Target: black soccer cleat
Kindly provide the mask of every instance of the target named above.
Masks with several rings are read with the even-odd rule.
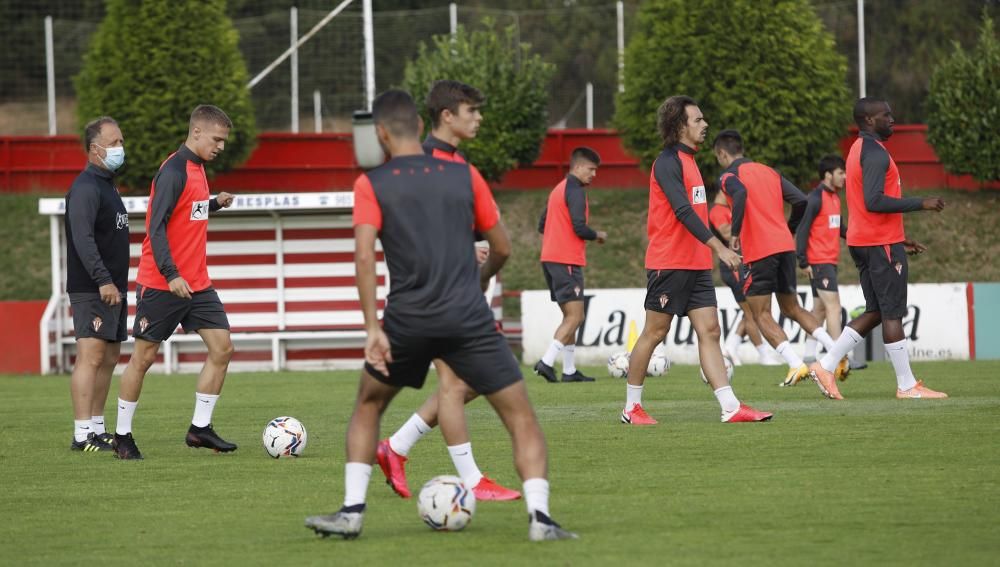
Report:
[[[562,382],[594,382],[595,378],[587,376],[582,373],[577,369],[574,373],[570,374],[563,373],[562,378]]]
[[[551,383],[557,383],[558,381],[553,367],[540,360],[534,367],[535,374],[542,376],[547,381]]]
[[[101,452],[112,451],[113,449],[112,445],[106,442],[94,433],[90,432],[85,440],[79,442],[74,439],[71,445],[71,450],[86,452]]]
[[[198,427],[192,424],[189,429],[186,436],[186,442],[187,446],[195,448],[207,448],[212,449],[216,452],[228,453],[237,450],[237,445],[226,441],[219,437],[210,424],[204,427]]]
[[[123,460],[139,460],[144,459],[136,445],[131,432],[124,435],[115,434],[113,446],[116,458]]]
[[[114,435],[110,433],[106,432],[98,435],[96,437],[106,443],[113,448],[114,442]]]

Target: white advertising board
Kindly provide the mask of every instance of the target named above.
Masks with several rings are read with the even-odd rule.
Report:
[[[914,360],[969,359],[968,311],[965,282],[940,284],[911,284],[908,289],[908,313],[902,322],[909,342],[910,357]],[[630,326],[634,324],[637,332],[641,332],[644,322],[645,289],[586,289],[586,318],[577,339],[576,356],[580,364],[603,364],[611,354],[625,350]],[[541,358],[561,320],[559,307],[550,301],[549,291],[523,291],[521,296],[523,360],[526,364],[533,364]],[[698,364],[697,338],[687,318],[675,318],[664,344],[659,347],[674,363]],[[735,330],[742,314],[729,288],[720,287],[716,288],[723,339]],[[849,313],[859,307],[863,310],[864,300],[860,285],[842,285],[840,289],[842,307]],[[773,300],[771,309],[793,344],[802,346],[806,337],[797,323],[779,316],[777,305]],[[756,352],[751,344],[745,341],[739,353],[745,362],[756,361]],[[812,309],[812,296],[808,286],[800,286],[798,292],[807,309]]]

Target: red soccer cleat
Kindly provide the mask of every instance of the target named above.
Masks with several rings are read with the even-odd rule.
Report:
[[[515,490],[509,489],[504,487],[484,474],[478,484],[473,488],[473,492],[477,500],[506,501],[517,500],[521,498],[521,493]]]
[[[725,423],[748,422],[762,422],[772,420],[773,414],[771,413],[759,411],[745,404],[741,403],[738,410],[728,415],[724,414],[722,416],[721,421]]]
[[[398,454],[391,447],[388,439],[382,439],[377,446],[376,459],[380,467],[386,478],[386,481],[397,494],[404,498],[410,498],[411,493],[408,487],[405,471],[405,464],[408,459],[404,456]]]
[[[647,414],[640,404],[635,404],[631,410],[627,411],[623,410],[620,418],[622,423],[636,425],[654,425],[658,423],[657,421]]]

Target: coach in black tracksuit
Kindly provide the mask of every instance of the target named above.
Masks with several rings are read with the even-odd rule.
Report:
[[[124,164],[124,145],[121,130],[112,118],[102,117],[85,126],[84,139],[89,163],[74,181],[65,199],[65,213],[67,278],[66,287],[72,307],[77,353],[71,383],[71,393],[74,409],[74,439],[70,449],[87,452],[110,451],[112,436],[105,432],[103,415],[112,373],[120,354],[120,344],[127,339],[127,306],[126,297],[129,263],[129,236],[127,211],[114,183],[115,172]]]

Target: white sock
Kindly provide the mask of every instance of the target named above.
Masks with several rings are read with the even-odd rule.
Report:
[[[798,355],[791,346],[787,340],[779,344],[775,349],[785,360],[788,364],[790,368],[799,368],[803,363],[802,359]]]
[[[899,390],[904,391],[908,390],[916,386],[917,382],[913,374],[910,366],[908,353],[906,349],[908,340],[904,339],[897,342],[884,345],[895,371]]]
[[[833,349],[834,345],[834,341],[827,331],[821,326],[813,330],[812,336],[823,345],[826,350],[829,351]]]
[[[554,366],[557,356],[563,351],[564,345],[557,340],[553,340],[542,358],[542,362],[549,366]]]
[[[770,345],[765,341],[761,341],[763,342],[755,347],[759,355],[759,361],[762,362],[766,360],[770,357],[770,353],[771,349],[769,347]]]
[[[626,400],[625,411],[627,412],[632,410],[635,405],[640,405],[642,397],[643,385],[634,386],[630,384],[626,384],[627,388],[626,395]]]
[[[723,413],[731,413],[736,411],[740,408],[740,403],[730,386],[726,386],[713,391],[719,403]]]
[[[833,372],[842,358],[852,351],[859,344],[865,339],[850,326],[845,326],[839,338],[834,344],[833,348],[828,350],[827,354],[820,360],[820,365],[829,372]]]
[[[389,439],[389,444],[393,451],[402,456],[407,456],[412,448],[421,438],[433,429],[415,412]]]
[[[197,427],[206,427],[211,423],[213,411],[217,401],[218,401],[219,395],[204,394],[195,392],[196,400],[194,415],[191,423]]]
[[[575,345],[571,344],[563,347],[563,371],[562,369],[563,374],[573,374],[576,372],[575,361]]]
[[[118,408],[116,424],[116,434],[121,435],[125,435],[132,432],[132,422],[138,402],[129,402],[118,398]]]
[[[98,435],[106,434],[104,415],[98,416],[92,416],[91,420],[93,431]]]
[[[471,489],[478,485],[483,476],[474,459],[470,441],[463,444],[452,446],[448,446],[448,450],[459,476],[465,484],[467,488]]]
[[[523,483],[523,492],[528,512],[534,518],[534,511],[539,511],[550,517],[548,501],[549,499],[549,482],[543,478],[526,479]]]
[[[736,334],[735,330],[726,339],[724,344],[725,350],[732,354],[737,352],[742,342],[742,337]]]
[[[803,358],[816,358],[818,342],[817,340],[811,337],[807,337],[805,341],[804,351]]]
[[[367,488],[370,480],[372,469],[372,465],[363,463],[353,462],[349,462],[345,464],[345,493],[344,506],[347,507],[365,503],[366,499]]]
[[[74,420],[74,441],[79,442],[85,441],[88,438],[89,434],[93,432],[91,422],[88,418],[84,420]]]

